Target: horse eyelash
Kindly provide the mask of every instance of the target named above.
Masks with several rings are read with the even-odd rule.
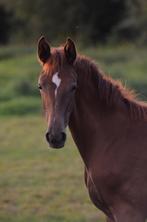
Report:
[[[42,87],[39,83],[38,88],[40,91],[42,88]]]

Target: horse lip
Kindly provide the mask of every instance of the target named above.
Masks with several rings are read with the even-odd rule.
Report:
[[[64,147],[65,142],[61,142],[63,143],[49,143],[49,147],[52,148],[56,149],[60,149]]]

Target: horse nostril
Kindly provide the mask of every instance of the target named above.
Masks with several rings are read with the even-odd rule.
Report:
[[[48,143],[49,141],[49,132],[47,132],[45,136],[47,141]]]
[[[61,140],[65,142],[66,138],[66,133],[64,132],[61,133],[61,137],[62,139]]]
[[[45,136],[46,136],[46,138],[47,142],[51,145],[58,146],[60,145],[60,147],[62,143],[63,145],[66,139],[66,134],[63,132],[60,133],[55,135],[49,132],[47,132]]]
[[[46,135],[46,139],[48,143],[56,143],[56,137],[52,134],[49,132],[47,132]]]

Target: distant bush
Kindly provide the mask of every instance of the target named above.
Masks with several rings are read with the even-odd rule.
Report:
[[[22,79],[16,81],[15,79],[13,80],[8,82],[5,86],[0,88],[0,101],[4,101],[9,100],[16,98],[23,97],[33,96],[37,97],[39,96],[39,92],[37,88],[36,84],[31,81]]]
[[[2,0],[5,7],[12,11],[15,16],[13,19],[13,30],[17,30],[17,31],[10,33],[16,41],[28,42],[33,40],[37,41],[38,36],[43,34],[48,36],[49,40],[54,40],[54,41],[65,38],[65,36],[70,35],[87,43],[91,44],[95,44],[99,41],[104,43],[111,40],[111,39],[116,42],[121,40],[130,41],[138,39],[136,38],[141,38],[145,41],[147,34],[146,35],[147,15],[147,0],[106,0],[100,1],[78,0],[56,0],[52,1],[52,5],[49,0],[35,0],[35,6],[33,1],[25,0]],[[4,18],[9,16],[3,16]]]
[[[20,80],[16,82],[15,81],[14,90],[15,94],[19,96],[34,96],[38,95],[37,85],[35,88],[35,84],[34,86],[30,80],[21,79],[23,80]]]
[[[11,21],[12,13],[8,12],[4,6],[2,5],[0,5],[0,44],[6,44],[9,40],[11,29]]]
[[[32,97],[19,97],[21,98],[16,98],[12,100],[3,102],[1,102],[0,109],[0,115],[20,115],[33,114],[33,113],[35,114],[40,112],[41,108],[40,100]]]

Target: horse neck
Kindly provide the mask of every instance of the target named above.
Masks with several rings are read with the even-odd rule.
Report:
[[[73,111],[70,118],[69,126],[74,140],[87,166],[89,159],[93,152],[104,148],[106,141],[111,143],[114,139],[113,135],[117,136],[121,125],[123,129],[125,119],[121,112],[113,107],[110,107],[104,104],[102,100],[99,100],[98,87],[97,83],[95,80],[95,75],[97,75],[96,70],[90,70],[94,73],[89,73],[85,72],[85,68],[92,69],[89,67],[85,67],[84,64],[80,70],[78,66],[76,70],[78,77],[78,89],[75,98],[75,103]]]

